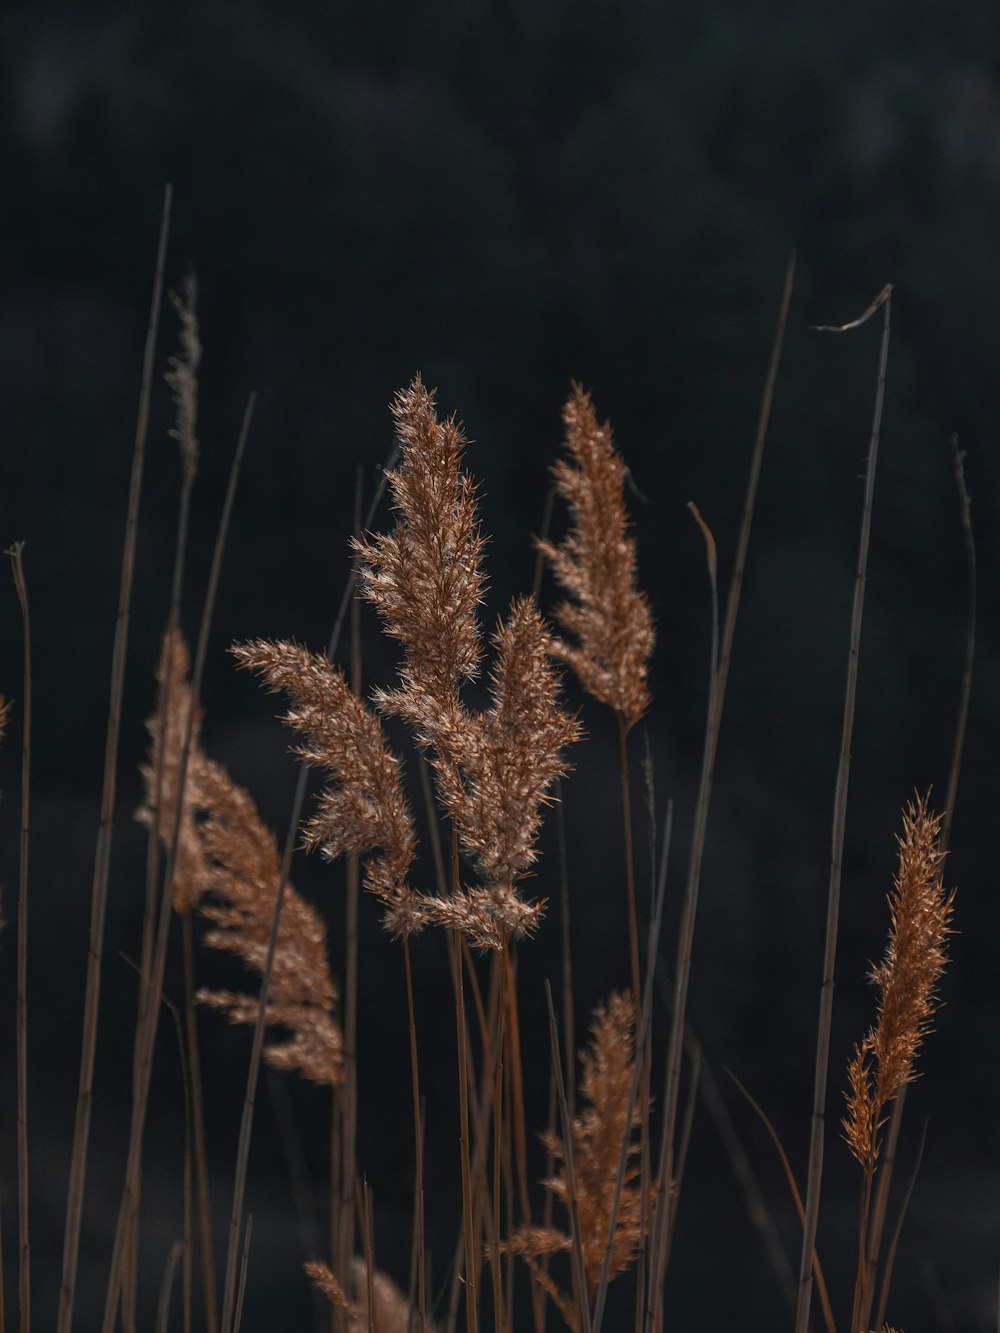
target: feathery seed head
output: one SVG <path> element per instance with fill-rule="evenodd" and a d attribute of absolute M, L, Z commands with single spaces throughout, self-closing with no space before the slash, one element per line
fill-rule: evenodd
<path fill-rule="evenodd" d="M 623 493 L 625 464 L 614 445 L 610 424 L 599 425 L 590 394 L 574 384 L 563 414 L 569 458 L 559 459 L 553 469 L 558 490 L 569 505 L 575 524 L 559 546 L 543 540 L 537 544 L 551 564 L 556 579 L 569 596 L 556 607 L 556 620 L 576 637 L 576 643 L 556 640 L 555 653 L 572 667 L 586 691 L 613 709 L 628 730 L 649 710 L 648 665 L 656 636 L 648 600 L 636 586 L 636 546 L 629 532 Z"/>
<path fill-rule="evenodd" d="M 587 1104 L 576 1117 L 572 1126 L 574 1172 L 585 1272 L 591 1298 L 596 1289 L 604 1259 L 610 1225 L 620 1156 L 625 1144 L 629 1160 L 615 1225 L 610 1272 L 612 1279 L 627 1268 L 634 1259 L 641 1236 L 642 1194 L 636 1157 L 640 1146 L 631 1139 L 642 1118 L 637 1106 L 628 1124 L 628 1105 L 635 1061 L 635 1007 L 630 993 L 612 993 L 606 1005 L 596 1008 L 589 1049 L 582 1053 L 583 1073 L 581 1088 Z M 571 1248 L 570 1236 L 550 1228 L 520 1227 L 507 1247 L 530 1258 Z M 563 1165 L 556 1176 L 543 1183 L 568 1209 L 570 1196 L 565 1166 L 567 1156 L 564 1141 L 552 1133 L 542 1137 L 550 1151 Z"/>
<path fill-rule="evenodd" d="M 877 1020 L 851 1058 L 844 1133 L 851 1151 L 864 1166 L 874 1162 L 878 1152 L 878 1130 L 884 1122 L 885 1109 L 904 1085 L 916 1079 L 915 1060 L 939 1003 L 935 989 L 947 961 L 946 940 L 950 933 L 955 891 L 946 892 L 942 882 L 943 853 L 939 844 L 941 818 L 928 810 L 928 795 L 912 801 L 904 812 L 902 836 L 898 836 L 899 864 L 889 898 L 890 926 L 884 961 L 872 969 L 871 978 L 879 992 Z"/>
<path fill-rule="evenodd" d="M 387 633 L 404 645 L 405 655 L 401 673 L 405 692 L 425 689 L 440 695 L 478 674 L 481 655 L 481 635 L 477 613 L 486 584 L 480 565 L 484 546 L 475 500 L 475 484 L 461 466 L 466 439 L 454 418 L 438 420 L 434 396 L 417 377 L 408 389 L 399 392 L 392 406 L 401 452 L 400 465 L 390 474 L 389 483 L 397 516 L 394 532 L 353 542 L 360 561 L 361 592 L 380 612 Z"/>
<path fill-rule="evenodd" d="M 257 640 L 231 649 L 240 666 L 260 672 L 271 690 L 289 693 L 293 704 L 284 719 L 305 738 L 297 752 L 310 764 L 327 767 L 335 782 L 321 793 L 315 815 L 305 825 L 305 844 L 310 849 L 318 847 L 329 860 L 349 851 L 362 855 L 380 849 L 365 862 L 365 886 L 386 904 L 394 932 L 406 934 L 419 927 L 420 917 L 407 878 L 415 853 L 416 842 L 412 817 L 402 786 L 399 761 L 386 745 L 379 719 L 351 690 L 342 672 L 325 657 L 293 643 Z"/>

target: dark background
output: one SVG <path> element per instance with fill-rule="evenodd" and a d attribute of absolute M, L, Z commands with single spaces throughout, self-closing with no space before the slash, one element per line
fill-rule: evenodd
<path fill-rule="evenodd" d="M 1000 165 L 1000 8 L 970 0 L 946 15 L 937 3 L 568 3 L 189 4 L 5 5 L 0 61 L 0 384 L 3 438 L 0 540 L 24 539 L 36 655 L 30 1026 L 35 1304 L 39 1328 L 54 1312 L 77 1070 L 89 901 L 120 547 L 153 254 L 165 181 L 175 186 L 167 281 L 198 268 L 203 342 L 201 444 L 184 623 L 193 636 L 232 450 L 247 391 L 260 392 L 205 681 L 205 747 L 253 791 L 268 822 L 284 829 L 295 775 L 271 699 L 231 669 L 225 645 L 256 634 L 324 644 L 345 578 L 356 465 L 370 489 L 392 442 L 387 401 L 419 371 L 466 423 L 490 546 L 488 624 L 532 578 L 533 550 L 570 379 L 582 380 L 611 421 L 644 500 L 632 499 L 641 575 L 658 617 L 653 709 L 643 728 L 655 759 L 658 796 L 677 806 L 669 903 L 680 897 L 702 740 L 710 621 L 702 542 L 684 504 L 694 498 L 716 534 L 725 590 L 786 258 L 798 247 L 798 274 L 751 546 L 720 751 L 694 958 L 690 1015 L 795 1265 L 798 1228 L 770 1143 L 721 1070 L 730 1065 L 766 1107 L 804 1180 L 834 780 L 879 322 L 839 339 L 807 328 L 856 318 L 887 280 L 896 285 L 851 781 L 829 1108 L 835 1122 L 849 1053 L 874 1014 L 865 970 L 883 946 L 900 808 L 916 788 L 944 797 L 962 667 L 969 588 L 948 437 L 965 447 L 979 558 L 979 636 L 972 708 L 948 880 L 960 886 L 945 1003 L 908 1102 L 902 1172 L 928 1119 L 927 1149 L 902 1244 L 891 1321 L 910 1330 L 994 1327 L 1000 1231 L 995 754 L 999 738 L 996 574 Z M 125 1145 L 135 982 L 144 852 L 133 812 L 158 640 L 165 621 L 179 479 L 168 391 L 158 385 L 141 519 L 78 1327 L 90 1328 L 102 1294 Z M 699 1111 L 667 1289 L 673 1327 L 787 1328 L 791 1317 L 709 1116 Z M 254 1243 L 245 1329 L 309 1327 L 313 1313 L 298 1262 L 312 1247 L 308 1204 L 294 1199 L 285 1158 L 297 1149 L 320 1218 L 326 1155 L 325 1095 L 288 1077 L 262 1091 L 250 1182 Z M 412 1168 L 401 960 L 364 902 L 360 1163 L 373 1188 L 379 1261 L 405 1281 Z M 609 718 L 567 686 L 589 730 L 566 790 L 578 1026 L 627 971 L 614 736 Z M 443 940 L 427 936 L 415 949 L 428 1122 L 430 1238 L 437 1282 L 444 1279 L 458 1203 L 451 1012 Z M 179 1226 L 180 1124 L 174 1039 L 164 1023 L 147 1143 L 147 1302 Z M 215 1198 L 222 1236 L 249 1039 L 206 1014 L 203 1029 Z M 859 1171 L 831 1125 L 819 1243 L 841 1320 L 850 1296 Z M 531 1125 L 543 1126 L 547 1070 L 542 979 L 561 977 L 556 911 L 521 959 Z M 12 920 L 1 937 L 4 1256 L 10 1318 L 16 1302 Z M 0 752 L 5 915 L 16 906 L 19 723 Z M 333 963 L 342 972 L 342 868 L 302 861 L 295 884 L 330 911 Z M 0 690 L 20 699 L 20 622 L 12 587 L 4 599 Z M 390 680 L 394 657 L 365 612 L 366 680 Z M 556 895 L 553 828 L 533 890 Z M 159 362 L 175 349 L 175 319 L 163 318 Z M 220 978 L 218 959 L 201 957 L 202 978 Z"/>

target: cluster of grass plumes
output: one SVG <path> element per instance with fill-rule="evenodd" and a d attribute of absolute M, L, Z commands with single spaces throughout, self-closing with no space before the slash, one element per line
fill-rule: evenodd
<path fill-rule="evenodd" d="M 194 1326 L 193 1169 L 198 1170 L 205 1333 L 236 1333 L 254 1283 L 244 1196 L 259 1058 L 329 1092 L 330 1232 L 303 1268 L 332 1306 L 333 1333 L 456 1333 L 465 1304 L 465 1333 L 510 1333 L 527 1325 L 527 1299 L 535 1333 L 560 1320 L 575 1333 L 601 1333 L 611 1281 L 645 1333 L 663 1333 L 665 1276 L 674 1241 L 701 1064 L 685 1008 L 700 865 L 735 610 L 732 600 L 720 649 L 715 538 L 695 508 L 709 552 L 713 631 L 705 754 L 685 896 L 677 914 L 677 956 L 668 1034 L 655 999 L 672 815 L 668 804 L 661 825 L 649 759 L 651 906 L 646 950 L 642 956 L 629 776 L 636 725 L 651 714 L 652 607 L 640 587 L 625 494 L 628 469 L 588 392 L 574 385 L 563 412 L 566 455 L 554 465 L 555 488 L 568 507 L 568 531 L 537 543 L 561 591 L 552 631 L 534 597 L 516 597 L 491 634 L 482 627 L 487 581 L 476 485 L 465 466 L 466 439 L 455 417 L 440 418 L 433 395 L 418 377 L 393 402 L 397 450 L 385 476 L 394 511 L 388 531 L 375 530 L 380 491 L 348 548 L 352 567 L 338 628 L 354 590 L 350 672 L 337 665 L 338 629 L 326 652 L 260 637 L 231 648 L 237 664 L 286 697 L 301 773 L 284 856 L 251 797 L 206 751 L 198 679 L 210 633 L 206 610 L 193 673 L 180 629 L 186 516 L 197 457 L 199 339 L 193 279 L 175 297 L 182 345 L 168 372 L 183 466 L 178 549 L 139 819 L 150 835 L 132 1126 L 103 1330 L 135 1329 L 143 1120 L 173 909 L 185 948 L 185 1116 L 198 1166 L 184 1160 L 185 1234 L 179 1248 L 186 1330 Z M 549 992 L 550 1122 L 529 1135 L 522 1046 L 542 1025 L 521 1015 L 517 964 L 544 915 L 545 899 L 529 897 L 546 809 L 560 798 L 582 725 L 562 701 L 562 668 L 618 720 L 623 871 L 629 947 L 618 988 L 596 1010 L 576 1081 L 569 892 L 563 902 L 562 1051 L 555 1005 Z M 871 974 L 879 993 L 877 1019 L 852 1056 L 844 1135 L 865 1176 L 851 1333 L 870 1328 L 883 1211 L 873 1192 L 890 1175 L 882 1135 L 891 1107 L 894 1127 L 935 1010 L 954 898 L 942 888 L 941 821 L 920 798 L 905 813 L 886 958 Z M 398 942 L 406 989 L 415 1161 L 410 1289 L 404 1293 L 376 1262 L 372 1198 L 358 1147 L 358 979 L 360 887 L 377 900 L 384 926 Z M 446 931 L 455 1011 L 456 1166 L 462 1196 L 455 1257 L 432 1273 L 424 1224 L 422 1043 L 442 1050 L 441 1022 L 421 1033 L 410 958 L 415 936 L 427 927 Z M 221 1320 L 217 1309 L 195 1002 L 254 1032 L 236 1164 Z M 295 846 L 346 864 L 344 997 L 329 964 L 327 903 L 308 903 L 288 880 Z M 361 601 L 369 603 L 401 654 L 394 679 L 361 689 Z M 207 949 L 232 956 L 261 978 L 259 992 L 193 983 L 194 922 Z M 407 765 L 425 779 L 426 828 L 437 875 L 428 886 L 407 789 Z M 837 1333 L 821 1268 L 802 1208 L 807 1271 L 817 1271 L 827 1333 Z M 305 817 L 306 766 L 323 769 L 328 783 Z M 65 1271 L 61 1333 L 71 1333 L 75 1255 Z M 82 1184 L 68 1207 L 67 1254 L 82 1220 Z M 738 595 L 749 525 L 744 526 L 732 583 Z M 29 1251 L 25 1205 L 20 1220 L 23 1289 Z M 666 1046 L 662 1098 L 653 1095 L 652 1076 Z M 875 1323 L 884 1332 L 890 1255 Z M 169 1324 L 170 1276 L 157 1326 Z M 81 1079 L 81 1103 L 89 1108 L 93 1086 Z M 446 1267 L 451 1289 L 434 1304 Z M 0 737 L 8 714 L 0 699 Z"/>
<path fill-rule="evenodd" d="M 343 675 L 322 658 L 292 644 L 257 642 L 234 649 L 239 664 L 260 671 L 270 687 L 290 693 L 295 705 L 284 719 L 309 739 L 299 752 L 307 762 L 325 767 L 333 779 L 307 829 L 307 846 L 319 846 L 330 860 L 345 851 L 382 853 L 366 863 L 366 887 L 386 902 L 386 926 L 404 936 L 431 922 L 461 931 L 477 946 L 499 948 L 535 927 L 541 907 L 518 897 L 515 884 L 533 862 L 541 812 L 554 781 L 568 770 L 563 751 L 579 737 L 579 726 L 560 705 L 558 678 L 550 659 L 554 641 L 530 599 L 518 599 L 494 635 L 489 707 L 479 713 L 465 706 L 459 687 L 479 674 L 484 650 L 478 612 L 486 580 L 480 564 L 484 544 L 471 479 L 461 466 L 465 438 L 454 419 L 438 420 L 433 397 L 417 379 L 393 404 L 402 459 L 388 479 L 398 515 L 394 531 L 355 542 L 362 592 L 380 612 L 386 632 L 404 645 L 398 687 L 374 691 L 375 706 L 384 715 L 402 717 L 412 726 L 417 744 L 429 753 L 440 804 L 477 873 L 477 883 L 453 885 L 450 894 L 415 894 L 407 882 L 416 844 L 400 782 L 398 761 L 387 749 L 378 719 L 352 692 Z"/>

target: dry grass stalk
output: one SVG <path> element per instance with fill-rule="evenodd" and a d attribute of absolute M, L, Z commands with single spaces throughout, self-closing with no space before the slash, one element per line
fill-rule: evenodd
<path fill-rule="evenodd" d="M 590 394 L 575 384 L 563 411 L 566 445 L 570 458 L 558 460 L 553 469 L 558 490 L 570 506 L 575 524 L 559 546 L 543 540 L 538 544 L 568 596 L 554 611 L 558 622 L 576 637 L 577 644 L 557 640 L 555 650 L 574 670 L 586 690 L 614 711 L 628 730 L 645 714 L 651 702 L 646 677 L 656 634 L 648 601 L 636 584 L 636 546 L 629 532 L 623 493 L 626 465 L 615 447 L 610 423 L 599 424 Z"/>
<path fill-rule="evenodd" d="M 100 998 L 103 943 L 109 884 L 122 704 L 136 554 L 139 506 L 143 478 L 158 325 L 172 204 L 172 185 L 166 184 L 143 361 L 142 378 L 136 424 L 111 673 L 109 708 L 99 830 L 94 863 L 88 964 L 84 1008 L 79 1081 L 68 1189 L 57 1333 L 70 1333 L 75 1295 L 87 1164 Z"/>
<path fill-rule="evenodd" d="M 846 1142 L 865 1173 L 852 1333 L 867 1327 L 874 1285 L 875 1263 L 868 1256 L 868 1238 L 873 1184 L 881 1148 L 881 1130 L 888 1118 L 887 1107 L 916 1076 L 915 1061 L 938 1006 L 936 987 L 947 961 L 946 940 L 951 931 L 954 893 L 944 890 L 941 874 L 944 857 L 940 844 L 941 817 L 930 812 L 926 795 L 909 804 L 903 816 L 903 832 L 899 842 L 899 865 L 889 899 L 890 927 L 884 960 L 872 970 L 871 978 L 879 992 L 877 1021 L 855 1049 L 848 1068 L 847 1113 L 842 1121 Z"/>
<path fill-rule="evenodd" d="M 637 1186 L 639 1145 L 630 1138 L 641 1122 L 639 1107 L 634 1105 L 630 1124 L 626 1124 L 635 1063 L 635 1006 L 629 993 L 612 993 L 607 1004 L 595 1010 L 590 1049 L 583 1054 L 582 1094 L 587 1104 L 573 1120 L 572 1139 L 575 1182 L 586 1284 L 591 1299 L 599 1283 L 607 1246 L 622 1146 L 629 1139 L 628 1159 L 611 1250 L 609 1277 L 614 1278 L 631 1265 L 640 1243 L 642 1196 Z M 554 1227 L 520 1227 L 504 1246 L 532 1261 L 553 1253 L 570 1253 L 573 1243 L 570 1235 Z M 569 1184 L 566 1173 L 567 1147 L 561 1138 L 548 1132 L 542 1140 L 556 1159 L 564 1164 L 555 1176 L 544 1181 L 545 1187 L 568 1208 Z M 557 1304 L 565 1316 L 571 1303 L 564 1298 Z M 532 1263 L 532 1270 L 537 1277 L 542 1270 Z"/>

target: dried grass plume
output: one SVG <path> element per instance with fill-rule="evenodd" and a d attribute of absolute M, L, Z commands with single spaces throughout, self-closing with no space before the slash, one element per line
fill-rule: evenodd
<path fill-rule="evenodd" d="M 538 544 L 567 596 L 554 611 L 557 621 L 576 638 L 576 643 L 558 640 L 555 651 L 573 668 L 587 692 L 612 708 L 628 731 L 651 706 L 647 680 L 655 634 L 648 598 L 636 587 L 636 544 L 630 533 L 623 492 L 626 466 L 615 448 L 610 423 L 599 424 L 590 394 L 575 384 L 564 409 L 565 442 L 569 457 L 558 460 L 553 469 L 557 488 L 570 507 L 574 524 L 560 546 L 541 540 Z"/>

